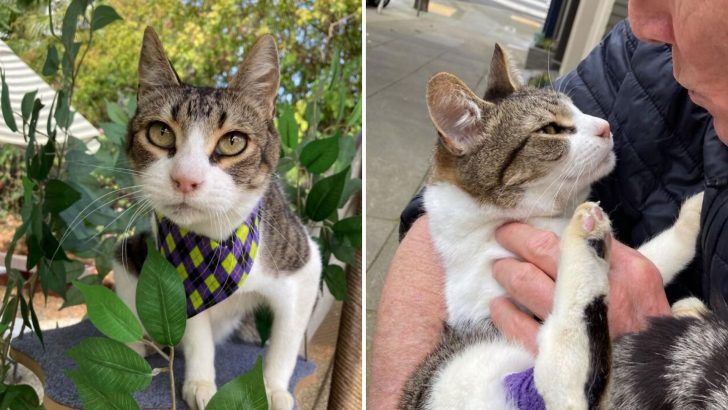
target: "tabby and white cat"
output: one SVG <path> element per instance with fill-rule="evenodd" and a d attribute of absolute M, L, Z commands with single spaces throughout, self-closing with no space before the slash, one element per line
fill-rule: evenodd
<path fill-rule="evenodd" d="M 318 291 L 321 268 L 319 251 L 296 216 L 292 214 L 273 174 L 279 157 L 280 143 L 273 120 L 279 83 L 278 52 L 273 36 L 263 36 L 248 53 L 227 88 L 199 88 L 182 83 L 165 55 L 160 41 L 153 29 L 146 28 L 139 65 L 138 108 L 129 125 L 127 144 L 128 157 L 144 196 L 154 208 L 153 234 L 156 240 L 162 228 L 195 235 L 196 240 L 212 244 L 213 251 L 195 262 L 194 250 L 187 257 L 196 264 L 236 267 L 215 259 L 217 247 L 236 246 L 234 239 L 243 229 L 246 235 L 256 235 L 253 244 L 245 243 L 247 254 L 235 256 L 246 269 L 247 279 L 238 289 L 231 283 L 205 284 L 204 290 L 216 295 L 224 289 L 232 289 L 230 296 L 209 307 L 205 297 L 203 310 L 188 319 L 182 345 L 186 363 L 182 396 L 190 408 L 202 410 L 216 391 L 214 359 L 216 343 L 225 339 L 237 328 L 243 315 L 264 299 L 271 308 L 275 317 L 265 361 L 264 374 L 270 409 L 291 410 L 295 401 L 288 391 L 289 382 Z M 129 239 L 118 251 L 114 266 L 117 294 L 135 311 L 135 291 L 139 273 L 146 254 L 144 233 Z M 174 244 L 164 245 L 166 236 L 157 242 L 168 248 Z M 188 317 L 191 303 L 188 295 Z"/>
<path fill-rule="evenodd" d="M 611 233 L 609 220 L 595 203 L 578 204 L 587 198 L 591 184 L 611 171 L 615 163 L 608 123 L 580 112 L 565 94 L 519 86 L 501 48 L 496 45 L 484 100 L 477 97 L 461 80 L 447 73 L 436 74 L 428 83 L 427 105 L 439 135 L 425 201 L 431 235 L 446 272 L 447 321 L 440 343 L 409 379 L 399 406 L 403 409 L 501 409 L 546 408 L 555 410 L 609 408 L 615 409 L 726 408 L 728 401 L 728 326 L 712 316 L 696 298 L 680 301 L 682 317 L 654 320 L 647 331 L 610 342 L 606 315 L 608 292 L 607 278 Z M 515 219 L 539 228 L 563 234 L 554 305 L 538 336 L 539 354 L 535 357 L 519 345 L 510 342 L 491 324 L 489 302 L 505 293 L 491 274 L 494 260 L 512 255 L 495 243 L 495 228 Z M 685 202 L 675 225 L 638 249 L 657 266 L 666 284 L 693 259 L 700 224 L 701 193 Z"/>

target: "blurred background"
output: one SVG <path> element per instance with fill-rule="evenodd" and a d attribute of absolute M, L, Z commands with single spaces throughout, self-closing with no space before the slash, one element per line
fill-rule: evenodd
<path fill-rule="evenodd" d="M 573 69 L 615 24 L 626 17 L 626 0 L 386 0 L 379 7 L 379 0 L 370 0 L 366 9 L 367 159 L 367 236 L 366 240 L 367 316 L 367 359 L 370 364 L 372 343 L 379 299 L 389 265 L 398 245 L 399 214 L 426 181 L 436 134 L 428 115 L 425 100 L 425 86 L 430 77 L 440 71 L 451 72 L 459 77 L 480 96 L 484 93 L 491 56 L 496 42 L 506 49 L 524 81 L 536 86 L 547 86 L 560 75 Z M 562 91 L 569 92 L 567 83 Z"/>

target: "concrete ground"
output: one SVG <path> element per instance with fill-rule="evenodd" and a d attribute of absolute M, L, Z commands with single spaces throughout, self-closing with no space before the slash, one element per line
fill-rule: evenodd
<path fill-rule="evenodd" d="M 392 0 L 380 16 L 374 8 L 367 8 L 366 78 L 367 108 L 366 120 L 367 148 L 366 187 L 367 191 L 366 280 L 367 284 L 366 307 L 367 362 L 371 359 L 371 344 L 380 293 L 388 267 L 398 244 L 399 213 L 426 180 L 431 152 L 436 136 L 425 105 L 425 87 L 428 79 L 437 72 L 447 71 L 457 75 L 480 95 L 484 93 L 486 77 L 495 41 L 507 49 L 517 66 L 522 66 L 535 34 L 543 24 L 529 15 L 488 2 L 445 0 L 430 1 L 430 12 L 416 16 L 412 0 Z"/>

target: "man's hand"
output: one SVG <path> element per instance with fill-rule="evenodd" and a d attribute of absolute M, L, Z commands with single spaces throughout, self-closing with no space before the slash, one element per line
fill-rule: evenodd
<path fill-rule="evenodd" d="M 552 309 L 559 254 L 559 239 L 554 233 L 540 230 L 521 223 L 510 223 L 496 230 L 496 239 L 505 248 L 521 258 L 524 262 L 512 258 L 495 261 L 493 268 L 494 277 L 507 291 L 512 298 L 543 321 Z M 646 329 L 648 317 L 671 315 L 671 310 L 665 294 L 661 277 L 655 266 L 637 251 L 613 239 L 609 275 L 608 317 L 610 336 L 614 338 L 629 332 L 640 331 Z M 498 298 L 491 303 L 491 314 L 495 325 L 509 337 L 535 353 L 537 349 L 536 336 L 539 326 L 536 320 L 520 310 L 508 298 Z"/>

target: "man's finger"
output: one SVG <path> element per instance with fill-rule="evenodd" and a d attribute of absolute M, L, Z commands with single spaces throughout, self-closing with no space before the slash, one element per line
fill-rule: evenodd
<path fill-rule="evenodd" d="M 504 297 L 493 299 L 490 305 L 491 311 L 491 318 L 498 329 L 505 334 L 508 339 L 518 343 L 535 355 L 538 353 L 537 339 L 537 335 L 539 328 L 539 324 L 531 317 L 517 308 L 511 301 Z"/>
<path fill-rule="evenodd" d="M 511 297 L 538 317 L 542 319 L 546 318 L 552 309 L 555 284 L 553 280 L 536 266 L 527 262 L 523 262 L 510 258 L 497 260 L 493 265 L 493 275 L 496 280 L 507 292 Z"/>
<path fill-rule="evenodd" d="M 537 229 L 522 223 L 510 223 L 501 227 L 496 230 L 496 241 L 506 249 L 512 252 L 523 259 L 535 265 L 552 277 L 556 277 L 559 254 L 559 239 L 557 235 L 552 232 Z"/>

